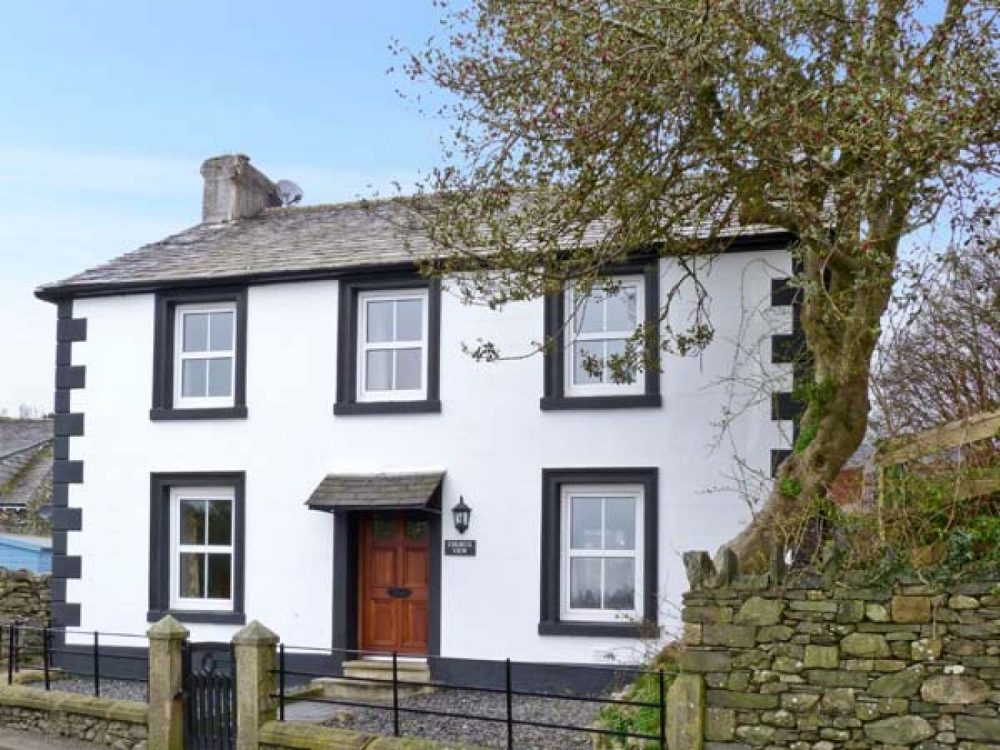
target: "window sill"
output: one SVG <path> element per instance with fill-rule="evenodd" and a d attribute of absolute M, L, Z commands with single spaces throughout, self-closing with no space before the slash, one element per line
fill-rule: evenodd
<path fill-rule="evenodd" d="M 662 398 L 660 394 L 642 394 L 640 395 L 606 396 L 566 396 L 544 397 L 540 399 L 540 410 L 545 411 L 572 410 L 638 408 L 658 408 L 662 406 Z"/>
<path fill-rule="evenodd" d="M 335 403 L 333 411 L 334 415 L 400 414 L 440 413 L 442 409 L 441 400 L 432 400 L 400 401 L 370 402 L 349 402 Z"/>
<path fill-rule="evenodd" d="M 227 611 L 211 611 L 177 610 L 173 609 L 164 611 L 147 611 L 147 622 L 157 622 L 165 616 L 169 615 L 182 622 L 209 624 L 225 624 L 242 625 L 246 624 L 246 614 Z"/>
<path fill-rule="evenodd" d="M 649 638 L 651 631 L 655 629 L 656 638 L 659 634 L 659 627 L 653 623 L 631 623 L 568 621 L 541 621 L 538 625 L 538 634 L 544 636 L 608 637 L 635 638 Z"/>
<path fill-rule="evenodd" d="M 154 408 L 150 410 L 150 421 L 212 420 L 225 419 L 246 419 L 249 411 L 245 405 L 241 406 L 210 408 L 194 408 L 180 409 Z"/>

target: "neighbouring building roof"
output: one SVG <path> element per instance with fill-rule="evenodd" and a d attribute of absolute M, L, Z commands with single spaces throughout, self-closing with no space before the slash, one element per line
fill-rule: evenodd
<path fill-rule="evenodd" d="M 0 419 L 0 505 L 12 506 L 28 506 L 33 501 L 47 499 L 47 491 L 51 484 L 51 445 L 53 437 L 53 423 L 49 420 L 10 420 Z"/>
<path fill-rule="evenodd" d="M 429 472 L 358 474 L 330 474 L 321 481 L 306 503 L 310 508 L 328 511 L 358 509 L 419 509 L 428 507 L 433 501 L 445 475 L 444 471 Z"/>
<path fill-rule="evenodd" d="M 406 198 L 327 205 L 266 208 L 253 217 L 218 223 L 203 223 L 63 280 L 40 287 L 36 292 L 42 299 L 120 289 L 145 290 L 183 282 L 200 281 L 243 281 L 274 277 L 305 278 L 325 272 L 362 270 L 381 266 L 408 265 L 434 257 L 435 251 L 426 235 L 413 229 L 415 215 Z M 733 229 L 732 236 L 756 236 L 781 232 L 776 227 L 750 226 Z M 608 227 L 595 225 L 592 230 L 595 242 Z"/>

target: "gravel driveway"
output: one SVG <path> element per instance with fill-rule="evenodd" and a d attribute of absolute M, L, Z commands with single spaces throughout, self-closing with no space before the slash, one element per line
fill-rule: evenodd
<path fill-rule="evenodd" d="M 506 748 L 506 726 L 502 721 L 497 722 L 416 714 L 401 712 L 400 730 L 403 736 L 447 740 L 494 748 Z M 433 693 L 399 698 L 401 708 L 413 708 L 503 719 L 506 715 L 505 695 L 466 691 L 440 690 Z M 592 723 L 601 706 L 597 703 L 560 699 L 515 697 L 513 705 L 514 718 L 519 719 L 586 727 Z M 549 750 L 553 748 L 588 748 L 592 746 L 591 734 L 584 731 L 568 731 L 514 725 L 514 746 L 520 750 Z M 325 721 L 326 725 L 382 735 L 392 735 L 392 710 L 345 707 L 335 717 Z"/>

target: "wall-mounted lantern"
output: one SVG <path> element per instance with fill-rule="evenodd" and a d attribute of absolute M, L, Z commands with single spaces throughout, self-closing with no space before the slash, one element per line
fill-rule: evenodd
<path fill-rule="evenodd" d="M 460 496 L 459 502 L 452 508 L 453 519 L 455 528 L 460 534 L 464 534 L 469 527 L 471 515 L 471 509 L 464 501 L 464 497 Z"/>

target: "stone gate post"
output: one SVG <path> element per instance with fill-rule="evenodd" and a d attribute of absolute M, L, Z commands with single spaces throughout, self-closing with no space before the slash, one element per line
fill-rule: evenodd
<path fill-rule="evenodd" d="M 149 707 L 148 712 L 148 740 L 149 750 L 184 750 L 182 680 L 183 663 L 182 659 L 183 645 L 189 634 L 189 630 L 171 616 L 167 615 L 151 627 L 147 633 L 149 641 L 148 674 Z"/>
<path fill-rule="evenodd" d="M 277 635 L 257 621 L 252 621 L 233 636 L 236 664 L 237 750 L 259 750 L 259 729 L 264 723 L 275 719 L 277 702 L 274 696 L 277 691 L 277 677 L 274 673 L 277 663 L 277 645 L 280 639 Z"/>

